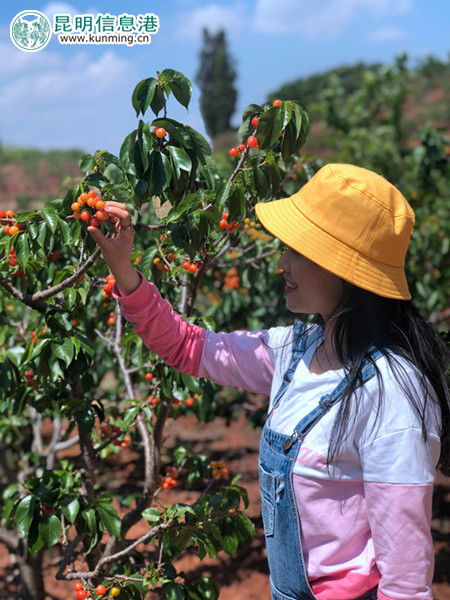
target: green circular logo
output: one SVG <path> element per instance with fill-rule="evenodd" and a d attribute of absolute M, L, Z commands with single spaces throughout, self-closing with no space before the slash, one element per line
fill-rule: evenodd
<path fill-rule="evenodd" d="M 48 18 L 42 12 L 30 10 L 31 11 L 23 11 L 15 16 L 11 23 L 10 30 L 10 36 L 12 41 L 16 47 L 23 51 L 30 52 L 38 51 L 44 48 L 50 40 L 52 32 L 51 24 Z"/>

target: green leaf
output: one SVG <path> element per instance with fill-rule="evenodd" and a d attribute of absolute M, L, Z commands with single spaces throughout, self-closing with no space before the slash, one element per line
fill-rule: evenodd
<path fill-rule="evenodd" d="M 65 302 L 64 303 L 66 308 L 69 310 L 73 307 L 76 302 L 77 296 L 77 291 L 73 288 L 66 288 L 63 292 Z"/>
<path fill-rule="evenodd" d="M 133 107 L 136 111 L 136 116 L 138 116 L 141 111 L 143 116 L 147 109 L 153 100 L 158 83 L 155 78 L 148 78 L 143 80 L 137 84 L 133 92 L 132 99 L 132 103 Z"/>
<path fill-rule="evenodd" d="M 47 225 L 45 219 L 44 222 L 39 225 L 38 230 L 37 242 L 41 248 L 44 247 L 45 243 L 46 236 L 47 230 Z"/>
<path fill-rule="evenodd" d="M 264 110 L 262 106 L 255 104 L 249 104 L 244 110 L 242 120 L 244 121 L 247 119 L 251 119 L 255 116 L 258 116 L 262 114 Z"/>
<path fill-rule="evenodd" d="M 180 169 L 188 172 L 192 169 L 192 162 L 190 158 L 186 152 L 181 148 L 170 145 L 168 145 L 167 148 L 171 157 L 173 169 L 178 180 L 180 176 Z"/>
<path fill-rule="evenodd" d="M 138 142 L 140 153 L 140 159 L 142 163 L 142 172 L 144 172 L 148 169 L 149 163 L 149 154 L 150 148 L 148 140 L 149 132 L 149 124 L 144 122 L 140 119 L 138 129 Z"/>
<path fill-rule="evenodd" d="M 140 409 L 139 406 L 132 406 L 125 411 L 123 419 L 126 424 L 129 425 L 132 423 L 136 416 L 139 412 Z"/>
<path fill-rule="evenodd" d="M 217 209 L 219 213 L 222 213 L 230 192 L 231 187 L 231 183 L 228 179 L 226 182 L 222 182 L 218 187 L 214 202 Z"/>
<path fill-rule="evenodd" d="M 186 600 L 186 596 L 183 587 L 179 584 L 171 581 L 164 584 L 162 588 L 163 593 L 166 600 Z"/>
<path fill-rule="evenodd" d="M 131 174 L 136 175 L 136 169 L 134 163 L 134 153 L 136 144 L 136 140 L 137 130 L 133 130 L 125 139 L 121 147 L 120 152 L 120 162 L 126 172 Z"/>
<path fill-rule="evenodd" d="M 139 269 L 145 277 L 148 277 L 151 271 L 153 261 L 158 251 L 156 247 L 150 247 L 145 251 L 141 257 L 141 260 L 139 264 Z"/>
<path fill-rule="evenodd" d="M 97 509 L 100 516 L 101 521 L 109 533 L 115 537 L 120 538 L 121 530 L 121 521 L 117 513 L 117 512 L 111 504 L 101 503 L 97 504 Z"/>
<path fill-rule="evenodd" d="M 146 508 L 142 513 L 142 517 L 151 525 L 156 523 L 160 521 L 162 516 L 160 511 L 158 509 L 154 508 Z"/>
<path fill-rule="evenodd" d="M 37 511 L 38 504 L 36 500 L 33 496 L 29 495 L 20 501 L 16 509 L 16 513 L 15 518 L 17 527 L 22 535 L 27 536 L 32 522 L 35 515 Z"/>
<path fill-rule="evenodd" d="M 97 532 L 97 520 L 95 510 L 92 508 L 83 511 L 82 515 L 84 519 L 86 526 L 86 531 L 90 536 L 94 536 Z"/>
<path fill-rule="evenodd" d="M 150 103 L 150 107 L 155 115 L 159 115 L 157 114 L 163 109 L 164 105 L 164 95 L 162 90 L 160 86 L 158 84 L 155 89 L 155 92 L 153 97 Z"/>
<path fill-rule="evenodd" d="M 74 353 L 74 346 L 72 341 L 68 338 L 64 338 L 63 342 L 52 342 L 51 347 L 52 354 L 58 358 L 64 361 L 67 367 L 69 366 L 73 359 Z"/>
<path fill-rule="evenodd" d="M 65 497 L 61 503 L 61 509 L 63 514 L 72 525 L 75 521 L 79 511 L 80 507 L 80 503 L 78 498 L 74 497 Z"/>
<path fill-rule="evenodd" d="M 169 185 L 172 174 L 172 168 L 169 160 L 167 156 L 159 151 L 152 151 L 150 155 L 150 166 L 151 170 L 150 175 L 148 193 L 151 196 L 159 196 L 164 189 Z"/>
<path fill-rule="evenodd" d="M 81 157 L 79 164 L 81 171 L 86 175 L 92 171 L 94 166 L 94 160 L 92 156 L 93 155 L 86 154 Z"/>
<path fill-rule="evenodd" d="M 194 378 L 188 374 L 183 373 L 182 376 L 182 380 L 184 384 L 188 389 L 191 392 L 196 393 L 200 393 L 202 390 L 201 386 L 198 379 Z"/>
<path fill-rule="evenodd" d="M 53 514 L 48 514 L 43 516 L 39 523 L 39 534 L 44 544 L 48 548 L 50 548 L 56 544 L 59 540 L 61 536 L 62 532 L 62 527 L 61 522 L 57 516 Z"/>
<path fill-rule="evenodd" d="M 209 331 L 215 331 L 215 324 L 214 320 L 210 317 L 206 316 L 202 316 L 201 319 L 201 321 L 204 327 Z"/>
<path fill-rule="evenodd" d="M 162 127 L 166 130 L 170 137 L 171 141 L 175 141 L 179 144 L 185 148 L 191 149 L 192 147 L 191 138 L 189 134 L 186 130 L 186 126 L 179 122 L 173 119 L 167 118 L 159 118 L 152 121 L 152 126 L 157 127 Z"/>
<path fill-rule="evenodd" d="M 275 144 L 279 140 L 283 125 L 283 117 L 281 112 L 278 107 L 273 107 L 264 113 L 259 120 L 256 136 L 258 140 L 259 148 L 264 149 L 269 148 Z"/>
<path fill-rule="evenodd" d="M 253 169 L 253 176 L 255 188 L 258 195 L 261 199 L 265 199 L 269 192 L 269 183 L 265 174 L 263 170 L 256 166 Z"/>
<path fill-rule="evenodd" d="M 71 229 L 67 222 L 63 219 L 59 217 L 58 218 L 58 223 L 59 229 L 61 233 L 62 239 L 65 245 L 69 245 L 71 242 Z"/>
<path fill-rule="evenodd" d="M 173 381 L 171 376 L 167 375 L 162 378 L 161 383 L 161 390 L 164 396 L 168 398 L 171 398 L 173 394 L 172 389 L 173 391 Z"/>
<path fill-rule="evenodd" d="M 141 338 L 139 338 L 134 343 L 130 353 L 130 359 L 133 365 L 137 367 L 142 368 L 144 361 L 144 347 L 143 342 Z"/>
<path fill-rule="evenodd" d="M 185 125 L 185 130 L 189 133 L 191 140 L 192 145 L 199 159 L 202 164 L 206 164 L 207 157 L 211 155 L 211 147 L 205 138 L 199 133 L 188 125 Z"/>
<path fill-rule="evenodd" d="M 19 235 L 14 244 L 14 250 L 16 254 L 18 260 L 23 269 L 25 269 L 28 263 L 30 252 L 28 236 L 23 235 Z"/>
<path fill-rule="evenodd" d="M 188 79 L 180 72 L 170 69 L 166 69 L 160 74 L 165 77 L 169 84 L 172 92 L 177 101 L 186 108 L 188 108 L 192 92 L 192 85 L 189 79 Z"/>
<path fill-rule="evenodd" d="M 54 234 L 58 225 L 58 215 L 52 205 L 47 205 L 43 208 L 42 213 L 45 221 L 50 230 Z"/>

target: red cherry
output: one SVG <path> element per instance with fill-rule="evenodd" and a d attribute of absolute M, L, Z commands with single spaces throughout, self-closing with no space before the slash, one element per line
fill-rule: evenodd
<path fill-rule="evenodd" d="M 151 381 L 153 379 L 153 375 L 151 373 L 147 373 L 145 374 L 145 378 L 147 381 Z"/>
<path fill-rule="evenodd" d="M 183 269 L 188 270 L 189 270 L 191 265 L 189 261 L 185 260 L 184 262 L 183 260 Z"/>
<path fill-rule="evenodd" d="M 76 593 L 77 600 L 85 600 L 87 596 L 87 592 L 84 590 L 81 590 Z"/>
<path fill-rule="evenodd" d="M 259 120 L 260 117 L 255 116 L 251 121 L 252 126 L 255 128 L 257 128 Z"/>
<path fill-rule="evenodd" d="M 274 107 L 278 107 L 282 105 L 282 100 L 278 99 L 277 99 L 273 101 L 273 105 Z"/>
<path fill-rule="evenodd" d="M 257 137 L 251 136 L 250 135 L 247 141 L 247 145 L 251 148 L 258 148 L 258 142 L 256 138 Z"/>
<path fill-rule="evenodd" d="M 241 152 L 244 152 L 246 148 L 245 144 L 239 144 L 238 148 L 239 148 Z"/>
<path fill-rule="evenodd" d="M 93 216 L 92 216 L 89 221 L 89 225 L 93 227 L 99 227 L 100 223 L 99 219 Z"/>
<path fill-rule="evenodd" d="M 87 210 L 83 211 L 82 211 L 80 215 L 81 220 L 85 221 L 85 222 L 89 221 L 91 217 L 91 213 Z"/>
<path fill-rule="evenodd" d="M 234 147 L 229 150 L 229 155 L 233 157 L 239 156 L 240 152 L 238 148 Z"/>
<path fill-rule="evenodd" d="M 104 585 L 101 584 L 97 586 L 96 591 L 97 595 L 99 595 L 100 596 L 105 594 L 106 593 L 106 589 Z"/>
<path fill-rule="evenodd" d="M 226 219 L 222 219 L 219 224 L 220 229 L 222 230 L 226 229 L 228 224 Z"/>
<path fill-rule="evenodd" d="M 191 264 L 189 268 L 189 270 L 191 273 L 195 273 L 196 272 L 198 268 L 196 264 Z"/>

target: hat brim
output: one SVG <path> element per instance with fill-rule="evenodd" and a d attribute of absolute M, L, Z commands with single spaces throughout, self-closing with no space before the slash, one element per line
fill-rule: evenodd
<path fill-rule="evenodd" d="M 290 198 L 285 198 L 265 203 L 258 203 L 255 208 L 258 217 L 264 228 L 287 245 L 322 267 L 354 285 L 383 297 L 407 300 L 412 299 L 409 291 L 404 269 L 378 262 L 363 255 L 326 232 L 306 217 Z"/>

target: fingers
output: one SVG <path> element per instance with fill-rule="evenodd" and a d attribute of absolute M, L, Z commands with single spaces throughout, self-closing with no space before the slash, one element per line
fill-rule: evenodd
<path fill-rule="evenodd" d="M 102 232 L 96 227 L 91 226 L 87 226 L 87 230 L 91 235 L 95 242 L 101 247 L 102 247 L 103 243 L 106 239 Z"/>
<path fill-rule="evenodd" d="M 131 219 L 128 210 L 127 206 L 125 204 L 112 201 L 105 202 L 105 209 L 110 219 L 114 224 L 118 224 L 121 226 L 126 227 L 131 224 Z"/>

